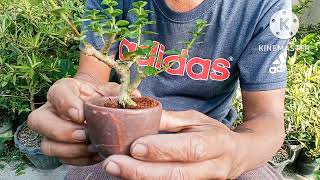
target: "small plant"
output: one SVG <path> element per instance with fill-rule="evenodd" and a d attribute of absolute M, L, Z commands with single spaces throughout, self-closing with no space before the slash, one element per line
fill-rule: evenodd
<path fill-rule="evenodd" d="M 313 33 L 309 33 L 301 39 L 293 38 L 290 44 L 291 45 L 290 49 L 294 49 L 295 51 L 292 58 L 290 60 L 292 65 L 294 63 L 307 64 L 311 65 L 317 63 L 315 62 L 320 61 L 320 34 Z"/>
<path fill-rule="evenodd" d="M 286 94 L 286 104 L 285 115 L 287 136 L 287 140 L 290 144 L 291 141 L 299 141 L 306 149 L 308 155 L 313 158 L 318 158 L 320 155 L 320 124 L 319 120 L 320 114 L 320 108 L 319 104 L 320 100 L 320 81 L 319 60 L 315 65 L 297 64 L 288 64 L 289 75 L 288 86 Z"/>
<path fill-rule="evenodd" d="M 12 111 L 19 114 L 23 112 L 29 112 L 46 101 L 46 95 L 47 91 L 54 81 L 61 78 L 75 75 L 76 69 L 74 62 L 78 61 L 78 53 L 75 49 L 79 44 L 70 37 L 70 32 L 65 24 L 63 20 L 59 20 L 54 16 L 44 7 L 48 6 L 46 2 L 35 0 L 16 1 L 12 0 L 5 0 L 0 2 L 0 82 L 0 99 L 7 101 L 10 106 L 8 110 Z M 79 6 L 83 6 L 72 1 L 65 1 L 63 5 L 68 7 L 75 17 L 80 16 L 81 12 L 74 7 Z M 66 54 L 67 50 L 72 49 L 71 53 Z"/>
<path fill-rule="evenodd" d="M 298 3 L 299 4 L 296 4 L 293 8 L 293 12 L 299 15 L 303 14 L 303 13 L 306 9 L 310 7 L 313 2 L 313 0 L 299 0 Z"/>
<path fill-rule="evenodd" d="M 60 15 L 72 29 L 75 35 L 77 40 L 80 40 L 84 47 L 82 50 L 86 55 L 95 57 L 106 64 L 117 72 L 120 77 L 121 86 L 118 100 L 118 104 L 124 108 L 137 105 L 130 96 L 133 91 L 137 89 L 143 79 L 151 76 L 155 76 L 171 67 L 175 63 L 167 64 L 162 64 L 162 68 L 159 69 L 149 66 L 144 67 L 143 69 L 138 66 L 138 61 L 142 59 L 147 59 L 153 56 L 151 52 L 153 45 L 153 41 L 142 37 L 145 35 L 154 35 L 158 33 L 145 30 L 145 27 L 156 24 L 156 22 L 148 20 L 148 15 L 153 12 L 145 9 L 147 1 L 138 1 L 132 3 L 133 8 L 128 11 L 137 17 L 136 21 L 131 23 L 125 20 L 117 20 L 123 14 L 122 10 L 117 8 L 118 3 L 114 0 L 103 0 L 102 5 L 107 7 L 102 10 L 89 10 L 86 12 L 86 16 L 73 22 L 65 13 L 66 9 L 58 6 L 53 0 L 48 0 L 53 8 L 53 13 Z M 124 53 L 124 60 L 114 60 L 110 55 L 110 48 L 116 43 L 124 39 L 125 38 L 129 38 L 137 40 L 137 48 L 133 51 Z M 89 30 L 95 33 L 96 36 L 101 38 L 104 43 L 104 47 L 98 50 L 86 41 L 86 31 L 79 32 L 76 25 L 80 26 L 84 23 L 88 23 Z M 190 50 L 196 42 L 197 38 L 201 36 L 204 28 L 209 25 L 203 20 L 198 20 L 196 24 L 196 31 L 190 32 L 192 35 L 192 39 L 184 43 L 186 47 L 186 50 Z M 137 68 L 137 73 L 133 79 L 133 81 L 130 81 L 131 78 L 130 69 L 134 67 Z M 167 54 L 174 54 L 182 56 L 177 50 L 170 50 L 164 53 Z"/>
<path fill-rule="evenodd" d="M 320 170 L 316 170 L 313 174 L 314 179 L 316 180 L 320 180 Z M 320 167 L 320 159 L 317 159 L 316 161 Z"/>

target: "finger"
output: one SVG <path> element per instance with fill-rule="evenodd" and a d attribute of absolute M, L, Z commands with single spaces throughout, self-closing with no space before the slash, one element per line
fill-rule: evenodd
<path fill-rule="evenodd" d="M 196 129 L 197 128 L 214 123 L 213 119 L 199 112 L 193 110 L 190 110 L 186 111 L 163 111 L 161 118 L 160 129 L 161 131 L 174 132 L 178 132 L 192 128 Z"/>
<path fill-rule="evenodd" d="M 99 96 L 118 96 L 120 91 L 120 87 L 122 87 L 118 84 L 113 82 L 109 82 L 104 85 L 97 88 L 94 90 L 98 91 Z M 141 95 L 140 91 L 136 90 L 131 94 L 134 97 L 141 97 Z"/>
<path fill-rule="evenodd" d="M 95 92 L 92 85 L 83 81 L 78 80 L 69 78 L 70 79 L 63 79 L 56 82 L 49 90 L 47 99 L 53 106 L 62 117 L 66 117 L 71 120 L 75 122 L 82 123 L 84 120 L 83 105 L 84 107 L 83 99 L 79 98 L 82 97 L 88 97 L 92 96 Z"/>
<path fill-rule="evenodd" d="M 218 166 L 218 162 L 214 160 L 207 161 L 194 163 L 163 163 L 145 162 L 134 159 L 128 156 L 114 155 L 105 160 L 103 167 L 110 175 L 117 176 L 126 179 L 139 179 L 144 180 L 167 179 L 221 179 L 225 179 L 226 175 L 225 170 Z"/>
<path fill-rule="evenodd" d="M 79 158 L 61 158 L 59 159 L 61 163 L 68 165 L 79 166 L 87 166 L 96 164 L 102 161 L 102 159 L 99 155 L 95 155 L 95 156 Z"/>
<path fill-rule="evenodd" d="M 88 145 L 86 144 L 76 144 L 62 143 L 53 141 L 46 138 L 44 138 L 41 143 L 41 149 L 44 154 L 48 156 L 58 157 L 63 158 L 72 158 L 85 157 L 89 157 L 97 153 L 95 152 L 91 152 Z"/>
<path fill-rule="evenodd" d="M 33 130 L 43 135 L 44 136 L 56 141 L 63 142 L 76 143 L 85 142 L 87 141 L 87 137 L 86 133 L 85 128 L 84 126 L 73 122 L 64 120 L 57 116 L 54 111 L 55 111 L 50 104 L 48 101 L 45 105 L 34 111 L 29 115 L 27 122 L 29 127 Z"/>
<path fill-rule="evenodd" d="M 216 158 L 222 155 L 226 149 L 224 145 L 225 145 L 224 138 L 220 138 L 221 135 L 217 134 L 217 136 L 211 135 L 207 132 L 193 132 L 191 133 L 171 134 L 167 134 L 153 135 L 140 138 L 133 143 L 131 147 L 131 155 L 137 159 L 149 161 L 166 162 L 194 162 L 206 160 Z"/>

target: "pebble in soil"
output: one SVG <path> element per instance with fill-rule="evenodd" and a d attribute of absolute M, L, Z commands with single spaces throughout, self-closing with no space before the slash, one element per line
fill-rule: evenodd
<path fill-rule="evenodd" d="M 280 163 L 285 161 L 289 159 L 290 157 L 290 148 L 287 146 L 282 146 L 282 147 L 276 154 L 273 158 L 272 161 L 276 163 Z"/>
<path fill-rule="evenodd" d="M 26 126 L 18 133 L 18 137 L 21 143 L 25 146 L 31 148 L 39 148 L 41 145 L 41 139 L 42 139 L 41 135 L 40 135 Z"/>

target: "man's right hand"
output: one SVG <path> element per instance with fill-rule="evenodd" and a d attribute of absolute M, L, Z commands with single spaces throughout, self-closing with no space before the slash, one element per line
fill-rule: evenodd
<path fill-rule="evenodd" d="M 88 141 L 85 129 L 84 108 L 84 102 L 90 99 L 101 95 L 102 92 L 106 96 L 114 96 L 118 94 L 120 88 L 119 84 L 113 83 L 108 83 L 102 86 L 80 79 L 69 78 L 67 79 L 62 79 L 56 82 L 50 89 L 48 93 L 48 102 L 44 105 L 30 114 L 27 121 L 29 127 L 44 136 L 41 146 L 42 151 L 45 155 L 58 157 L 64 164 L 77 165 L 88 165 L 97 163 L 101 160 Z M 139 93 L 135 91 L 135 95 L 139 95 Z"/>

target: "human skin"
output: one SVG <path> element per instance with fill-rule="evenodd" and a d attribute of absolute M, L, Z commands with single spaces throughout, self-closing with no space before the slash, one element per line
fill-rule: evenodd
<path fill-rule="evenodd" d="M 232 179 L 249 170 L 256 168 L 269 160 L 281 146 L 285 137 L 284 124 L 284 88 L 280 90 L 252 92 L 242 91 L 244 110 L 244 123 L 232 131 L 221 123 L 199 112 L 192 110 L 176 112 L 172 111 L 163 111 L 160 129 L 178 133 L 155 135 L 140 138 L 133 143 L 131 149 L 131 156 L 115 155 L 105 160 L 104 165 L 107 173 L 127 179 Z M 95 96 L 99 96 L 96 90 L 107 95 L 117 94 L 119 85 L 107 82 L 110 72 L 110 68 L 92 57 L 81 54 L 79 71 L 75 78 L 60 80 L 51 87 L 48 93 L 48 102 L 42 107 L 31 113 L 28 119 L 28 125 L 45 137 L 41 145 L 43 152 L 47 155 L 59 157 L 65 164 L 78 165 L 87 165 L 102 161 L 88 144 L 84 128 L 83 102 Z M 177 12 L 187 12 L 199 5 L 203 0 L 184 1 L 186 0 L 165 0 L 169 7 Z M 134 95 L 140 95 L 136 91 Z"/>

